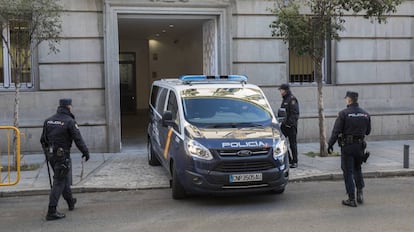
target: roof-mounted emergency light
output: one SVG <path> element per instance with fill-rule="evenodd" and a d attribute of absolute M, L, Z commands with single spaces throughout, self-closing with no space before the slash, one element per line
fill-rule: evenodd
<path fill-rule="evenodd" d="M 179 80 L 186 82 L 193 82 L 212 81 L 232 81 L 243 82 L 247 82 L 247 76 L 241 75 L 218 75 L 214 76 L 200 75 L 184 75 L 179 77 Z"/>

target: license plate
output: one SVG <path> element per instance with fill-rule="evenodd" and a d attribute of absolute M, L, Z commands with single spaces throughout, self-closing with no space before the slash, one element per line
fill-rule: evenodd
<path fill-rule="evenodd" d="M 234 174 L 229 176 L 229 179 L 230 183 L 244 182 L 261 181 L 262 181 L 262 173 L 255 173 L 253 174 Z"/>

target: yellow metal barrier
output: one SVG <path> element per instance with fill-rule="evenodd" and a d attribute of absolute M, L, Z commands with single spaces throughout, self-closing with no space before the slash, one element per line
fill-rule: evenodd
<path fill-rule="evenodd" d="M 20 133 L 19 129 L 13 126 L 0 126 L 0 130 L 6 130 L 7 138 L 7 158 L 3 161 L 3 152 L 1 149 L 1 144 L 3 144 L 2 140 L 2 135 L 0 138 L 0 186 L 9 186 L 16 185 L 20 180 Z M 3 170 L 3 166 L 6 162 L 7 164 L 6 170 Z M 12 164 L 12 155 L 16 158 Z M 11 131 L 14 131 L 14 136 L 11 135 Z M 13 166 L 15 166 L 15 170 L 11 170 Z M 12 181 L 12 176 L 16 180 Z M 6 173 L 4 177 L 3 176 L 4 171 Z"/>

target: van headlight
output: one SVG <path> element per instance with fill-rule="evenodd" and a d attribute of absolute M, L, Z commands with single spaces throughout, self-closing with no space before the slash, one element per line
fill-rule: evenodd
<path fill-rule="evenodd" d="M 185 142 L 185 147 L 187 154 L 193 157 L 205 160 L 212 160 L 213 158 L 213 157 L 209 150 L 198 142 L 194 140 L 190 139 L 187 139 Z"/>
<path fill-rule="evenodd" d="M 282 165 L 284 163 L 285 153 L 287 152 L 287 148 L 286 141 L 284 139 L 280 139 L 276 145 L 274 145 L 273 150 L 273 157 L 275 160 L 279 160 Z"/>

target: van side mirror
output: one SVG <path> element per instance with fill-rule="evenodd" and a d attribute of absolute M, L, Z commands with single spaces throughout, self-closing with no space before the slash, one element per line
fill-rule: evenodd
<path fill-rule="evenodd" d="M 166 127 L 170 126 L 174 126 L 175 124 L 175 122 L 173 120 L 173 116 L 171 111 L 165 111 L 162 116 L 162 126 Z"/>
<path fill-rule="evenodd" d="M 286 109 L 284 108 L 280 108 L 278 109 L 277 118 L 278 122 L 281 123 L 285 120 L 287 116 Z"/>

